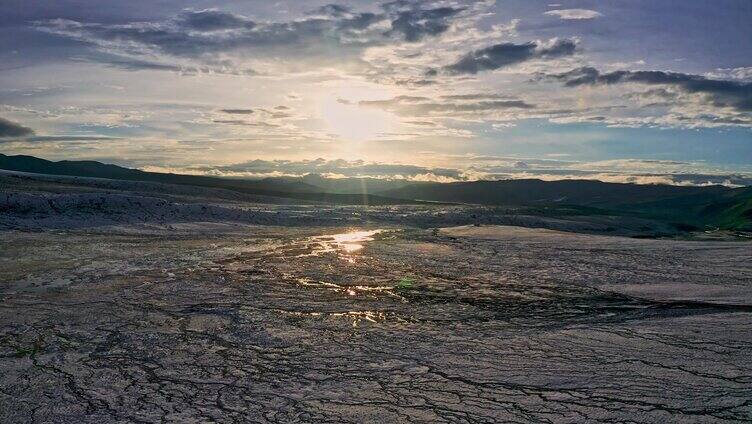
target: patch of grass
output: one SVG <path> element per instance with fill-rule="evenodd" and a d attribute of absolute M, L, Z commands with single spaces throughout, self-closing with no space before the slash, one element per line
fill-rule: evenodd
<path fill-rule="evenodd" d="M 408 277 L 403 277 L 398 283 L 395 287 L 396 289 L 401 290 L 412 289 L 415 282 L 413 278 Z"/>

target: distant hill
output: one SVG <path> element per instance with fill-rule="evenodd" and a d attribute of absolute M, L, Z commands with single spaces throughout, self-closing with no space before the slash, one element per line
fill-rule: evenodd
<path fill-rule="evenodd" d="M 713 222 L 720 228 L 728 228 L 747 231 L 752 231 L 752 186 L 736 190 L 725 196 L 723 200 L 714 205 L 710 204 L 704 207 L 700 214 L 707 220 Z"/>
<path fill-rule="evenodd" d="M 559 215 L 572 213 L 615 216 L 634 216 L 658 220 L 688 228 L 715 228 L 752 231 L 752 187 L 734 189 L 721 186 L 690 187 L 686 186 L 624 184 L 585 180 L 544 181 L 535 179 L 446 183 L 419 183 L 400 180 L 382 180 L 371 178 L 327 179 L 315 174 L 297 178 L 271 178 L 260 180 L 249 180 L 178 174 L 147 172 L 94 161 L 50 161 L 30 156 L 9 156 L 0 154 L 0 169 L 32 173 L 141 181 L 226 189 L 248 194 L 335 204 L 362 205 L 414 204 L 423 202 L 455 204 L 459 203 L 492 206 L 539 208 L 540 213 Z"/>
<path fill-rule="evenodd" d="M 699 194 L 712 197 L 727 192 L 731 189 L 722 186 L 694 187 L 663 185 L 648 185 L 609 183 L 591 180 L 571 180 L 545 181 L 534 179 L 485 181 L 450 183 L 435 183 L 409 186 L 379 193 L 388 197 L 418 199 L 431 201 L 456 202 L 490 205 L 530 205 L 563 204 L 587 206 L 606 207 L 624 204 L 640 203 Z"/>
<path fill-rule="evenodd" d="M 419 185 L 423 183 L 400 179 L 386 179 L 367 177 L 325 178 L 318 174 L 308 174 L 301 177 L 275 177 L 267 179 L 269 181 L 284 181 L 288 183 L 303 183 L 328 193 L 353 194 L 377 194 L 396 189 L 414 185 Z"/>
<path fill-rule="evenodd" d="M 363 204 L 374 205 L 414 203 L 405 199 L 391 199 L 380 196 L 355 194 L 327 193 L 322 188 L 313 186 L 302 181 L 288 181 L 280 179 L 244 180 L 180 174 L 147 172 L 94 161 L 50 161 L 30 156 L 19 155 L 11 156 L 0 154 L 0 169 L 31 173 L 138 181 L 143 181 L 227 189 L 249 194 L 296 199 L 318 202 L 340 204 Z"/>
<path fill-rule="evenodd" d="M 622 211 L 633 211 L 666 221 L 674 221 L 688 223 L 697 227 L 713 227 L 723 229 L 747 231 L 752 231 L 752 187 L 743 187 L 712 193 L 704 192 L 690 195 L 659 200 L 655 201 L 622 205 Z"/>
<path fill-rule="evenodd" d="M 593 213 L 617 216 L 627 215 L 659 220 L 687 229 L 715 228 L 731 230 L 752 231 L 752 187 L 732 188 L 721 186 L 691 186 L 647 185 L 608 183 L 590 180 L 571 180 L 545 181 L 532 179 L 528 180 L 483 181 L 442 184 L 436 183 L 408 186 L 379 193 L 388 197 L 444 202 L 468 203 L 485 205 L 508 206 L 522 205 L 560 208 L 566 205 L 597 208 Z"/>
<path fill-rule="evenodd" d="M 301 182 L 270 181 L 266 182 L 246 180 L 234 180 L 203 176 L 166 173 L 147 172 L 94 161 L 50 161 L 30 156 L 9 156 L 0 154 L 0 169 L 43 174 L 60 175 L 156 182 L 205 186 L 214 186 L 231 185 L 237 187 L 263 191 L 296 192 L 317 192 L 321 190 Z"/>

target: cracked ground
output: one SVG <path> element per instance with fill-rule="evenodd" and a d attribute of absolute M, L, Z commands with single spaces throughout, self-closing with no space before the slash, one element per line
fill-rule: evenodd
<path fill-rule="evenodd" d="M 186 224 L 167 227 L 2 232 L 0 251 L 0 423 L 321 422 L 414 422 L 418 423 L 563 422 L 748 422 L 752 420 L 752 253 L 749 243 L 648 240 L 582 235 L 509 227 L 465 227 L 441 230 L 398 228 L 304 228 Z"/>

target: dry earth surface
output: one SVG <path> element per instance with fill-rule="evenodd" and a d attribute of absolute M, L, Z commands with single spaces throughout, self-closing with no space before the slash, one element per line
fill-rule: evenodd
<path fill-rule="evenodd" d="M 448 229 L 293 227 L 198 223 L 3 232 L 0 244 L 0 422 L 44 422 L 638 422 L 742 422 L 752 420 L 751 250 L 749 243 L 647 240 L 575 234 L 513 227 L 461 227 Z"/>

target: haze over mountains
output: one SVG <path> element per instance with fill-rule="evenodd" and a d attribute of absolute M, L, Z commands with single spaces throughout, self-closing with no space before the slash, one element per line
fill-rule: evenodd
<path fill-rule="evenodd" d="M 732 188 L 721 186 L 706 186 L 702 187 L 608 183 L 590 180 L 562 180 L 558 181 L 522 180 L 482 181 L 450 183 L 432 183 L 362 178 L 327 179 L 317 175 L 309 175 L 299 178 L 282 177 L 257 180 L 230 179 L 205 176 L 147 172 L 94 161 L 64 161 L 54 162 L 30 156 L 8 156 L 0 154 L 0 169 L 19 172 L 161 183 L 223 189 L 248 194 L 295 201 L 350 205 L 426 204 L 431 203 L 537 208 L 550 215 L 573 214 L 641 217 L 672 223 L 680 228 L 693 229 L 713 228 L 746 231 L 752 229 L 752 187 Z"/>

